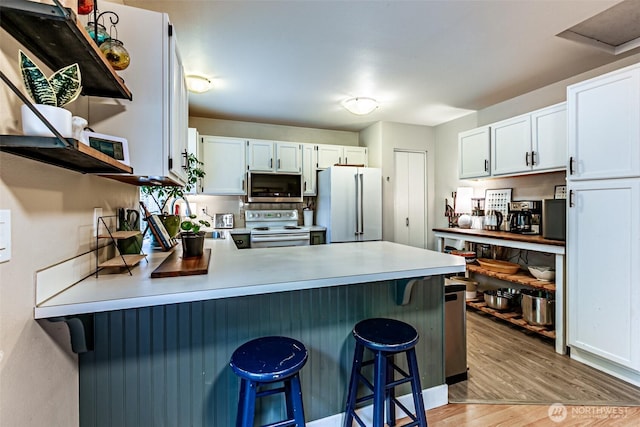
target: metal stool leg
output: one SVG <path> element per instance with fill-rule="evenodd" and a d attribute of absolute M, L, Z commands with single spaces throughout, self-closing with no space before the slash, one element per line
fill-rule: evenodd
<path fill-rule="evenodd" d="M 347 402 L 343 427 L 352 427 L 355 409 L 359 379 L 362 363 L 363 361 L 364 347 L 361 343 L 356 343 L 349 386 L 347 398 Z"/>
<path fill-rule="evenodd" d="M 427 427 L 427 422 L 421 386 L 418 365 L 414 347 L 406 351 L 409 373 L 412 378 L 411 383 L 416 417 L 419 422 L 419 427 Z"/>

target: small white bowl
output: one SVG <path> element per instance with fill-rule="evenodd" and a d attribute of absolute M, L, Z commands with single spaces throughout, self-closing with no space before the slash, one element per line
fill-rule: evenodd
<path fill-rule="evenodd" d="M 544 281 L 551 281 L 555 279 L 555 271 L 553 268 L 544 266 L 529 266 L 528 268 L 530 272 L 536 279 Z"/>

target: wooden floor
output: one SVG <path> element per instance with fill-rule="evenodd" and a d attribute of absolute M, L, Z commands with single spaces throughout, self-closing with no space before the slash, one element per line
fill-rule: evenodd
<path fill-rule="evenodd" d="M 535 404 L 546 405 L 557 403 L 574 405 L 640 406 L 640 389 L 620 380 L 575 361 L 566 356 L 555 353 L 552 341 L 531 332 L 527 332 L 484 313 L 467 309 L 467 328 L 469 380 L 449 386 L 449 403 Z"/>

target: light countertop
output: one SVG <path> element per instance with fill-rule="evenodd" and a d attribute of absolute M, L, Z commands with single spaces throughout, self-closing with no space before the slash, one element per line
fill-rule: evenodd
<path fill-rule="evenodd" d="M 70 287 L 35 307 L 35 319 L 177 303 L 352 284 L 465 272 L 464 260 L 459 257 L 384 241 L 238 250 L 226 231 L 227 238 L 217 240 L 207 239 L 205 245 L 213 250 L 207 275 L 201 275 L 150 279 L 151 273 L 170 253 L 153 251 L 148 256 L 149 262 L 143 261 L 132 270 L 133 277 L 126 273 L 110 274 L 104 271 L 98 277 L 92 276 Z M 179 245 L 174 250 L 182 251 Z"/>

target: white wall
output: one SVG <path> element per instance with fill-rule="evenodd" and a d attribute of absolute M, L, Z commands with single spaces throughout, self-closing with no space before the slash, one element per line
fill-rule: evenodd
<path fill-rule="evenodd" d="M 389 122 L 379 122 L 364 130 L 360 133 L 360 145 L 369 147 L 369 166 L 382 168 L 383 184 L 383 240 L 394 241 L 394 178 L 395 174 L 394 167 L 394 149 L 418 150 L 427 152 L 427 230 L 432 229 L 431 220 L 434 216 L 433 207 L 433 198 L 435 187 L 435 135 L 434 128 L 430 127 Z"/>
<path fill-rule="evenodd" d="M 78 377 L 77 356 L 71 352 L 69 334 L 65 323 L 36 322 L 33 317 L 35 294 L 35 272 L 87 252 L 95 241 L 93 234 L 93 207 L 103 207 L 105 215 L 114 212 L 117 207 L 137 208 L 137 188 L 111 180 L 70 171 L 6 153 L 0 153 L 0 209 L 10 209 L 12 224 L 12 260 L 0 264 L 0 427 L 78 426 Z M 4 84 L 0 82 L 0 134 L 20 134 L 19 106 L 21 102 Z M 6 33 L 0 30 L 0 67 L 16 86 L 21 87 L 17 61 L 18 44 Z M 83 107 L 82 99 L 69 106 L 74 112 Z"/>

